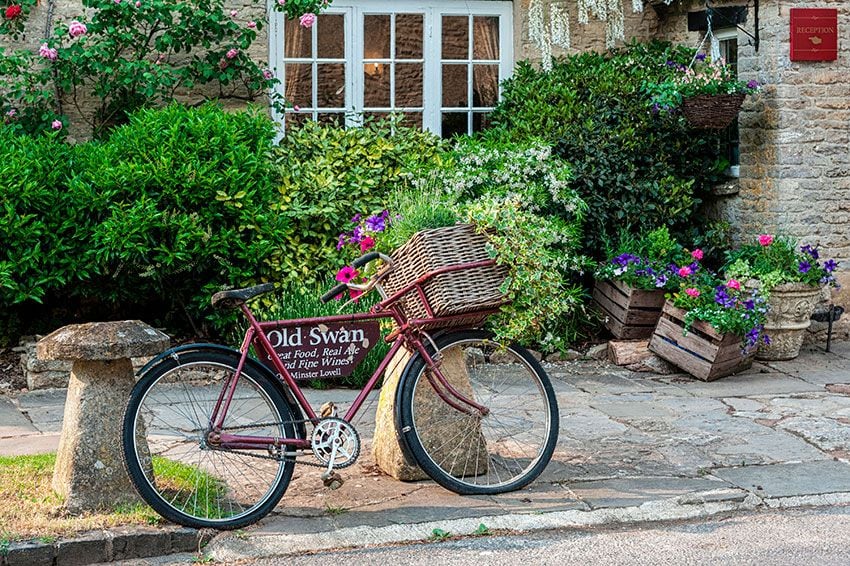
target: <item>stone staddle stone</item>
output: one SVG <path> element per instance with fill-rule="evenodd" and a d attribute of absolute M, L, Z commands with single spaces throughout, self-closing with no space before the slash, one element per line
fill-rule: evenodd
<path fill-rule="evenodd" d="M 44 360 L 69 360 L 73 363 L 69 383 L 62 430 L 52 484 L 55 491 L 64 497 L 67 510 L 74 513 L 103 508 L 112 508 L 118 504 L 139 500 L 123 467 L 121 431 L 123 415 L 135 378 L 130 358 L 157 355 L 169 346 L 170 338 L 139 320 L 80 324 L 63 327 L 39 341 L 37 348 L 38 358 Z"/>
<path fill-rule="evenodd" d="M 376 413 L 376 423 L 373 444 L 373 456 L 378 467 L 385 473 L 401 481 L 415 481 L 429 478 L 414 462 L 408 463 L 398 442 L 394 416 L 396 392 L 403 371 L 411 356 L 410 352 L 402 348 L 394 356 L 386 370 Z M 438 461 L 450 461 L 466 463 L 470 469 L 476 469 L 481 473 L 486 473 L 488 465 L 488 454 L 483 436 L 475 447 L 452 445 L 445 446 L 445 439 L 457 436 L 457 427 L 466 420 L 468 426 L 476 427 L 480 436 L 480 422 L 475 419 L 458 418 L 458 412 L 443 401 L 434 391 L 428 380 L 423 377 L 417 385 L 416 395 L 417 415 L 430 415 L 423 420 L 433 420 L 439 424 L 420 432 L 425 445 L 442 447 L 435 456 Z M 461 349 L 454 348 L 444 353 L 442 365 L 446 379 L 460 392 L 466 396 L 473 397 L 467 367 Z"/>

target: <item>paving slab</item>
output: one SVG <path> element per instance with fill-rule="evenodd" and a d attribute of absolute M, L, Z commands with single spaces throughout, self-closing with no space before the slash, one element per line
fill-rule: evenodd
<path fill-rule="evenodd" d="M 631 477 L 579 483 L 568 482 L 567 486 L 578 498 L 586 503 L 593 509 L 633 506 L 660 499 L 667 499 L 700 492 L 709 492 L 730 487 L 728 483 L 714 479 L 702 478 L 658 477 Z"/>
<path fill-rule="evenodd" d="M 9 438 L 26 435 L 35 434 L 39 432 L 38 430 L 28 418 L 21 413 L 11 399 L 4 397 L 0 397 L 0 439 Z"/>
<path fill-rule="evenodd" d="M 745 397 L 759 395 L 778 395 L 790 393 L 823 391 L 822 386 L 780 373 L 753 373 L 729 376 L 713 382 L 705 382 L 693 379 L 679 378 L 669 378 L 670 382 L 685 390 L 692 395 L 699 397 L 717 398 L 732 397 Z"/>
<path fill-rule="evenodd" d="M 21 409 L 26 409 L 34 407 L 60 406 L 64 406 L 67 395 L 67 389 L 63 388 L 49 389 L 25 392 L 16 396 L 16 402 Z"/>
<path fill-rule="evenodd" d="M 850 465 L 833 460 L 820 461 L 717 469 L 712 471 L 713 475 L 734 485 L 753 492 L 762 497 L 793 497 L 843 492 L 850 492 Z"/>
<path fill-rule="evenodd" d="M 591 406 L 596 409 L 609 416 L 619 420 L 656 419 L 667 417 L 671 417 L 675 414 L 668 408 L 659 403 L 648 400 L 644 402 L 628 402 L 616 403 L 592 401 Z"/>
<path fill-rule="evenodd" d="M 648 380 L 644 380 L 630 379 L 622 375 L 610 373 L 595 375 L 570 375 L 556 374 L 555 377 L 565 381 L 577 388 L 588 393 L 595 394 L 613 394 L 643 392 L 651 392 L 655 389 L 655 384 Z"/>
<path fill-rule="evenodd" d="M 10 438 L 0 438 L 0 455 L 5 456 L 17 456 L 43 454 L 56 452 L 58 449 L 60 434 L 54 433 L 52 434 L 32 434 L 25 436 L 21 436 Z"/>

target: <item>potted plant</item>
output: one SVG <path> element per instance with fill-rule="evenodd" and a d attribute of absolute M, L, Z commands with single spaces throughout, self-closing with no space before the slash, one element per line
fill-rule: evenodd
<path fill-rule="evenodd" d="M 650 342 L 649 349 L 661 357 L 701 380 L 710 381 L 747 369 L 752 364 L 753 356 L 759 344 L 771 342 L 764 330 L 766 307 L 764 298 L 754 289 L 747 289 L 738 281 L 732 278 L 724 283 L 707 273 L 683 282 L 679 290 L 671 295 L 664 305 L 660 319 Z"/>
<path fill-rule="evenodd" d="M 622 234 L 620 238 L 621 243 L 615 252 L 609 253 L 609 260 L 601 264 L 596 270 L 593 297 L 595 304 L 604 317 L 604 325 L 617 339 L 640 339 L 650 337 L 660 316 L 665 299 L 665 292 L 679 289 L 680 277 L 692 275 L 700 269 L 699 261 L 703 259 L 703 252 L 698 248 L 689 253 L 671 237 L 667 228 L 663 227 L 653 231 L 640 238 L 635 238 Z"/>
<path fill-rule="evenodd" d="M 704 129 L 724 129 L 735 119 L 746 96 L 755 92 L 761 87 L 755 79 L 747 82 L 738 80 L 734 69 L 722 59 L 713 62 L 708 55 L 701 53 L 696 55 L 691 66 L 685 66 L 673 61 L 666 61 L 673 74 L 665 81 L 647 85 L 646 89 L 651 97 L 651 108 L 654 113 L 671 112 L 681 109 L 686 120 L 692 127 Z"/>
<path fill-rule="evenodd" d="M 776 238 L 770 234 L 758 235 L 757 243 L 745 245 L 727 254 L 726 275 L 746 283 L 748 287 L 757 288 L 767 298 L 768 308 L 766 328 L 771 337 L 771 343 L 758 348 L 757 358 L 763 360 L 786 360 L 795 358 L 799 354 L 805 331 L 810 326 L 812 314 L 819 300 L 824 286 L 837 286 L 833 274 L 838 264 L 831 259 L 821 263 L 818 248 L 807 244 L 800 247 L 793 240 L 786 238 Z"/>

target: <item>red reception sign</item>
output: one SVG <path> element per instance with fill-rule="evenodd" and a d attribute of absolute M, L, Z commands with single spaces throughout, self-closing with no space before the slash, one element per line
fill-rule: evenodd
<path fill-rule="evenodd" d="M 838 26 L 837 9 L 815 8 L 791 8 L 790 13 L 791 30 L 790 41 L 790 60 L 795 61 L 832 61 L 837 59 L 838 45 Z"/>

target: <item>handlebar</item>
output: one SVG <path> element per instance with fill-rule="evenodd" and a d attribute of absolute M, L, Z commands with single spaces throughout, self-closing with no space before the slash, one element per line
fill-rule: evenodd
<path fill-rule="evenodd" d="M 360 268 L 377 259 L 381 259 L 391 268 L 393 263 L 391 258 L 378 252 L 370 252 L 353 261 L 351 265 L 355 268 Z M 350 288 L 347 283 L 341 283 L 334 287 L 322 296 L 320 300 L 324 303 L 326 303 L 336 298 Z M 384 271 L 366 285 L 365 290 L 370 290 L 378 281 Z M 363 290 L 363 286 L 359 285 L 355 287 Z"/>

